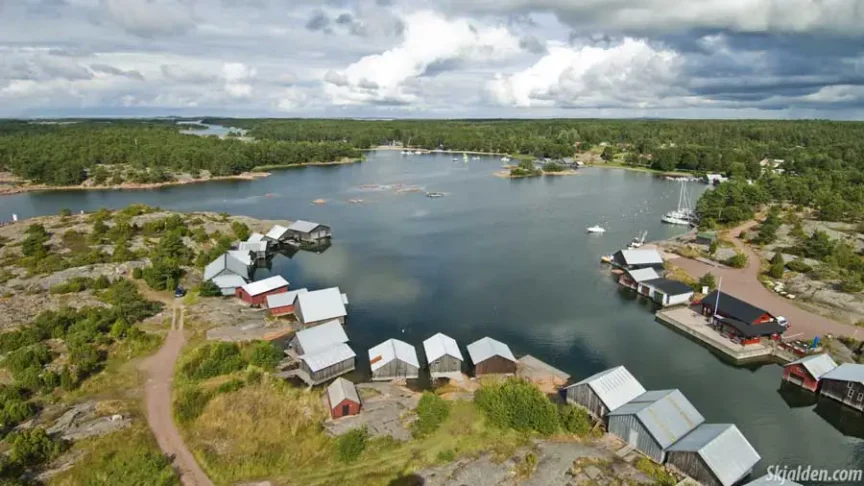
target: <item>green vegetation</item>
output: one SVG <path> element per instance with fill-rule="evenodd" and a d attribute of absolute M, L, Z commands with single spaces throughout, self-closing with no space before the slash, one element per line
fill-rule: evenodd
<path fill-rule="evenodd" d="M 436 394 L 428 392 L 424 392 L 419 400 L 416 412 L 417 414 L 417 419 L 412 425 L 412 434 L 415 438 L 427 436 L 436 430 L 446 419 L 449 414 L 450 408 L 448 403 Z"/>
<path fill-rule="evenodd" d="M 649 459 L 643 457 L 636 460 L 635 468 L 653 478 L 655 486 L 673 486 L 678 483 L 678 480 L 661 465 L 656 464 Z"/>
<path fill-rule="evenodd" d="M 758 236 L 752 240 L 754 243 L 761 244 L 772 244 L 776 239 L 776 232 L 783 222 L 780 216 L 780 212 L 779 207 L 773 205 L 766 219 L 765 219 L 760 226 Z"/>
<path fill-rule="evenodd" d="M 748 258 L 746 254 L 737 251 L 735 255 L 727 259 L 724 263 L 729 266 L 735 268 L 743 268 L 747 266 L 748 262 Z"/>
<path fill-rule="evenodd" d="M 771 260 L 769 270 L 768 272 L 770 276 L 776 279 L 780 279 L 783 278 L 785 271 L 785 262 L 781 252 L 776 252 L 774 256 Z"/>
<path fill-rule="evenodd" d="M 702 288 L 708 287 L 710 291 L 716 289 L 717 284 L 715 276 L 712 273 L 708 272 L 701 277 L 699 279 L 696 286 L 696 290 L 701 292 Z"/>
<path fill-rule="evenodd" d="M 50 293 L 55 294 L 59 294 L 76 293 L 91 289 L 94 290 L 102 290 L 107 288 L 111 285 L 111 281 L 104 275 L 103 275 L 95 279 L 87 277 L 74 277 L 65 283 L 56 285 L 50 288 Z"/>
<path fill-rule="evenodd" d="M 553 173 L 562 172 L 565 170 L 564 166 L 558 163 L 554 162 L 548 162 L 543 165 L 543 171 Z"/>
<path fill-rule="evenodd" d="M 366 447 L 368 436 L 367 428 L 361 427 L 350 431 L 336 440 L 336 448 L 338 460 L 342 462 L 353 462 L 358 459 Z"/>
<path fill-rule="evenodd" d="M 485 386 L 475 393 L 475 403 L 485 414 L 490 423 L 502 429 L 510 428 L 523 432 L 536 432 L 542 435 L 550 435 L 559 430 L 559 418 L 555 405 L 535 386 L 529 382 L 516 379 L 509 379 L 500 383 Z"/>
<path fill-rule="evenodd" d="M 838 290 L 848 293 L 855 293 L 864 291 L 864 262 L 852 244 L 846 241 L 832 239 L 826 232 L 817 229 L 809 236 L 803 235 L 797 238 L 794 246 L 783 249 L 783 252 L 805 258 L 818 260 L 822 264 L 816 269 L 811 269 L 809 265 L 797 259 L 784 265 L 792 271 L 808 273 L 810 277 L 821 280 L 836 281 Z"/>
<path fill-rule="evenodd" d="M 542 171 L 536 168 L 535 164 L 530 160 L 521 160 L 517 166 L 510 169 L 510 176 L 515 177 L 528 177 L 541 175 Z"/>
<path fill-rule="evenodd" d="M 583 408 L 570 405 L 564 405 L 559 407 L 559 420 L 562 430 L 568 433 L 580 436 L 586 436 L 591 430 L 594 424 L 587 411 Z"/>

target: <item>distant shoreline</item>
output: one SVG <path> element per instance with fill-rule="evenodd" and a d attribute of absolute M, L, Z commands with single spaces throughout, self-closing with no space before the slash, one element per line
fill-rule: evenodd
<path fill-rule="evenodd" d="M 0 187 L 0 196 L 18 194 L 30 192 L 63 191 L 113 190 L 144 190 L 153 189 L 170 186 L 204 183 L 213 181 L 236 180 L 256 180 L 262 178 L 269 177 L 271 174 L 267 172 L 246 172 L 240 174 L 228 176 L 218 176 L 206 178 L 169 181 L 156 183 L 125 183 L 117 185 L 98 185 L 86 186 L 82 185 L 70 186 L 53 186 L 42 184 L 29 184 L 23 181 L 22 185 L 12 185 Z"/>

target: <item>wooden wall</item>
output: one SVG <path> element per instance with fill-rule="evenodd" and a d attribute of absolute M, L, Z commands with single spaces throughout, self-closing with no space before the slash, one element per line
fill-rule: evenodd
<path fill-rule="evenodd" d="M 475 364 L 475 375 L 494 374 L 516 374 L 516 363 L 500 356 L 493 356 L 483 361 Z"/>
<path fill-rule="evenodd" d="M 672 465 L 685 474 L 705 486 L 724 486 L 714 475 L 699 455 L 698 453 L 686 451 L 671 451 L 667 453 L 667 464 Z"/>
<path fill-rule="evenodd" d="M 397 359 L 393 360 L 372 373 L 372 379 L 378 381 L 387 381 L 395 379 L 416 379 L 419 375 L 419 369 L 412 365 Z"/>
<path fill-rule="evenodd" d="M 302 361 L 301 365 L 303 369 L 312 379 L 315 384 L 319 384 L 349 372 L 355 369 L 355 358 L 350 358 L 314 373 L 310 369 L 305 361 Z"/>
<path fill-rule="evenodd" d="M 445 355 L 429 363 L 430 372 L 460 372 L 462 369 L 462 361 L 450 355 Z"/>
<path fill-rule="evenodd" d="M 588 384 L 581 384 L 583 385 L 573 386 L 566 389 L 566 400 L 568 403 L 581 405 L 587 409 L 593 415 L 599 419 L 604 418 L 609 411 L 597 394 L 592 390 Z"/>
<path fill-rule="evenodd" d="M 630 443 L 630 437 L 631 431 L 635 431 L 636 435 L 636 448 L 649 457 L 658 463 L 662 463 L 665 456 L 663 449 L 643 426 L 636 416 L 632 415 L 613 415 L 608 417 L 608 428 L 609 432 L 619 437 L 626 443 Z"/>
<path fill-rule="evenodd" d="M 822 378 L 822 381 L 820 394 L 831 398 L 860 411 L 864 411 L 864 383 L 841 381 Z"/>

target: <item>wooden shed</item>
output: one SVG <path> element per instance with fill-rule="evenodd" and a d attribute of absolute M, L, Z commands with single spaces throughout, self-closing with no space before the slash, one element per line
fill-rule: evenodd
<path fill-rule="evenodd" d="M 311 243 L 317 242 L 323 239 L 331 237 L 331 228 L 328 226 L 308 221 L 298 220 L 291 224 L 288 228 L 288 237 L 297 241 Z"/>
<path fill-rule="evenodd" d="M 295 335 L 289 344 L 289 350 L 299 356 L 318 352 L 349 341 L 349 340 L 342 326 L 338 321 L 334 320 L 316 327 L 299 331 Z"/>
<path fill-rule="evenodd" d="M 283 293 L 288 291 L 289 284 L 282 276 L 274 276 L 262 280 L 246 284 L 236 290 L 237 297 L 249 304 L 255 306 L 260 306 L 265 304 L 268 295 Z"/>
<path fill-rule="evenodd" d="M 455 374 L 461 373 L 462 365 L 464 360 L 457 343 L 454 339 L 441 333 L 437 333 L 423 342 L 423 345 L 431 376 L 434 379 L 444 376 L 449 377 Z"/>
<path fill-rule="evenodd" d="M 663 307 L 688 304 L 694 295 L 694 291 L 692 287 L 682 282 L 664 278 L 656 278 L 658 279 L 644 281 L 639 283 L 639 293 L 649 297 L 656 303 Z"/>
<path fill-rule="evenodd" d="M 810 391 L 817 392 L 819 385 L 821 377 L 839 366 L 827 353 L 814 355 L 806 356 L 785 365 L 783 373 L 783 380 L 799 386 Z"/>
<path fill-rule="evenodd" d="M 268 295 L 266 298 L 266 303 L 269 315 L 275 317 L 293 314 L 295 311 L 295 306 L 298 294 L 306 293 L 307 289 L 303 288 L 287 292 Z"/>
<path fill-rule="evenodd" d="M 331 347 L 300 356 L 301 363 L 299 377 L 310 386 L 318 385 L 338 376 L 351 372 L 355 369 L 355 359 L 356 355 L 350 347 L 346 343 L 342 343 Z"/>
<path fill-rule="evenodd" d="M 565 388 L 565 399 L 568 403 L 582 405 L 595 417 L 599 419 L 605 418 L 607 414 L 643 394 L 645 390 L 639 381 L 623 366 L 618 366 L 598 373 Z"/>
<path fill-rule="evenodd" d="M 419 375 L 419 363 L 415 348 L 407 343 L 394 339 L 390 339 L 368 350 L 373 381 L 387 381 L 397 379 L 417 379 Z"/>
<path fill-rule="evenodd" d="M 475 375 L 496 374 L 515 374 L 517 370 L 517 361 L 510 349 L 506 344 L 488 337 L 485 337 L 467 346 L 468 353 L 474 366 Z"/>
<path fill-rule="evenodd" d="M 820 395 L 836 400 L 848 406 L 860 411 L 864 411 L 864 364 L 844 363 L 834 369 L 824 374 L 821 378 Z"/>
<path fill-rule="evenodd" d="M 346 416 L 359 414 L 361 407 L 361 401 L 355 386 L 353 383 L 343 378 L 339 377 L 334 380 L 327 388 L 328 401 L 332 418 L 336 419 Z"/>
<path fill-rule="evenodd" d="M 732 486 L 741 483 L 751 472 L 761 457 L 734 424 L 702 424 L 667 449 L 667 463 L 705 486 Z"/>
<path fill-rule="evenodd" d="M 295 305 L 295 314 L 300 322 L 305 326 L 314 326 L 321 323 L 330 321 L 335 319 L 344 324 L 347 313 L 346 306 L 347 302 L 347 296 L 341 292 L 337 286 L 332 288 L 324 289 L 306 292 L 298 295 Z"/>
<path fill-rule="evenodd" d="M 656 462 L 664 463 L 666 449 L 704 422 L 704 418 L 679 390 L 663 390 L 659 391 L 648 391 L 608 414 L 608 430 Z"/>

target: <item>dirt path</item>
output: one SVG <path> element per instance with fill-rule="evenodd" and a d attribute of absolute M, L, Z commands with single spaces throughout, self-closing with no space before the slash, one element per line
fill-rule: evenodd
<path fill-rule="evenodd" d="M 163 452 L 174 457 L 175 468 L 179 471 L 183 484 L 189 486 L 208 486 L 213 484 L 198 465 L 193 455 L 186 446 L 173 421 L 171 395 L 174 368 L 180 351 L 185 343 L 184 328 L 185 307 L 178 303 L 172 309 L 172 325 L 163 345 L 158 352 L 143 363 L 142 368 L 148 375 L 145 391 L 145 398 L 148 422 L 159 445 Z"/>
<path fill-rule="evenodd" d="M 795 305 L 787 299 L 765 288 L 758 280 L 761 269 L 760 255 L 739 239 L 741 234 L 756 225 L 757 221 L 750 221 L 730 230 L 731 241 L 739 251 L 744 252 L 748 258 L 748 265 L 744 269 L 720 268 L 694 260 L 682 257 L 676 259 L 672 262 L 697 279 L 709 271 L 722 280 L 722 291 L 769 311 L 775 315 L 785 316 L 792 325 L 787 334 L 807 338 L 828 334 L 854 336 L 859 331 L 856 327 L 834 321 L 825 317 L 809 312 Z"/>

